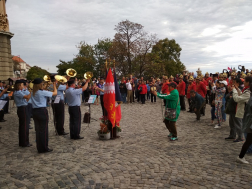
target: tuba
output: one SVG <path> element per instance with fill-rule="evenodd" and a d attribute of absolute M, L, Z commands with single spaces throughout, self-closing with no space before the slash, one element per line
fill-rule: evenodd
<path fill-rule="evenodd" d="M 75 77 L 77 75 L 77 71 L 71 68 L 67 69 L 66 72 L 67 76 L 71 77 Z"/>

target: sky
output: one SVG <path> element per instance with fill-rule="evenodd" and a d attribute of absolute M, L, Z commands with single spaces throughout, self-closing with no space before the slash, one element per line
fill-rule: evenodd
<path fill-rule="evenodd" d="M 6 6 L 10 27 L 10 31 L 16 35 L 11 39 L 12 47 L 12 55 L 19 55 L 27 63 L 32 66 L 38 66 L 53 73 L 57 71 L 56 65 L 60 64 L 59 60 L 71 61 L 78 52 L 76 45 L 82 41 L 92 45 L 97 43 L 98 39 L 105 38 L 109 38 L 113 39 L 115 32 L 114 27 L 121 21 L 127 20 L 143 25 L 145 31 L 151 34 L 157 34 L 158 39 L 175 39 L 182 49 L 181 54 L 181 60 L 189 71 L 196 71 L 199 67 L 203 72 L 219 72 L 228 67 L 238 67 L 239 64 L 252 69 L 252 0 L 126 0 L 42 0 L 8 0 Z"/>

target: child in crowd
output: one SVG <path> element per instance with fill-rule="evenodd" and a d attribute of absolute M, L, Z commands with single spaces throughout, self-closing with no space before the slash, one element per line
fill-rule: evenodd
<path fill-rule="evenodd" d="M 219 79 L 216 83 L 216 85 L 215 87 L 212 83 L 212 92 L 215 93 L 215 115 L 218 121 L 218 124 L 213 128 L 221 128 L 222 118 L 222 111 L 223 99 L 226 92 L 227 81 L 226 83 L 226 81 L 219 81 Z"/>

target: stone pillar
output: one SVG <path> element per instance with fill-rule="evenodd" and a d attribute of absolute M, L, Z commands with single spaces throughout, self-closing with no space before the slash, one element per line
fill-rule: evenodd
<path fill-rule="evenodd" d="M 13 63 L 11 51 L 11 43 L 10 39 L 12 38 L 14 34 L 10 33 L 11 32 L 0 31 L 0 80 L 2 80 L 6 81 L 8 78 L 13 77 Z"/>

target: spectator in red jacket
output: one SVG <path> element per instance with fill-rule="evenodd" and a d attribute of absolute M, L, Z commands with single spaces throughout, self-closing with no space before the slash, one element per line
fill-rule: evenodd
<path fill-rule="evenodd" d="M 209 100 L 207 99 L 210 97 L 211 91 L 209 87 L 209 82 L 213 81 L 212 80 L 212 79 L 213 78 L 209 77 L 209 73 L 207 71 L 205 74 L 205 83 L 207 91 L 205 99 L 206 100 L 206 104 L 208 104 Z"/>
<path fill-rule="evenodd" d="M 138 89 L 140 96 L 142 104 L 145 104 L 145 96 L 147 93 L 147 87 L 142 80 L 139 85 Z"/>
<path fill-rule="evenodd" d="M 185 111 L 186 110 L 185 105 L 184 96 L 185 98 L 185 91 L 186 85 L 184 81 L 183 80 L 183 75 L 180 75 L 179 78 L 179 83 L 177 87 L 177 89 L 179 93 L 180 103 L 181 107 L 181 111 Z"/>
<path fill-rule="evenodd" d="M 169 87 L 168 88 L 169 81 L 167 76 L 164 76 L 163 79 L 162 90 L 161 88 L 162 94 L 168 94 L 166 95 L 170 94 Z M 166 106 L 166 101 L 164 98 L 164 106 Z"/>
<path fill-rule="evenodd" d="M 201 81 L 201 76 L 197 76 L 196 81 L 196 92 L 202 96 L 204 99 L 207 92 L 205 84 Z"/>
<path fill-rule="evenodd" d="M 191 112 L 194 113 L 194 111 L 192 107 L 192 104 L 190 95 L 190 91 L 192 91 L 192 90 L 196 91 L 196 84 L 194 82 L 194 77 L 192 76 L 190 76 L 189 81 L 189 83 L 187 91 L 187 96 L 189 107 L 189 111 L 187 112 Z"/>

